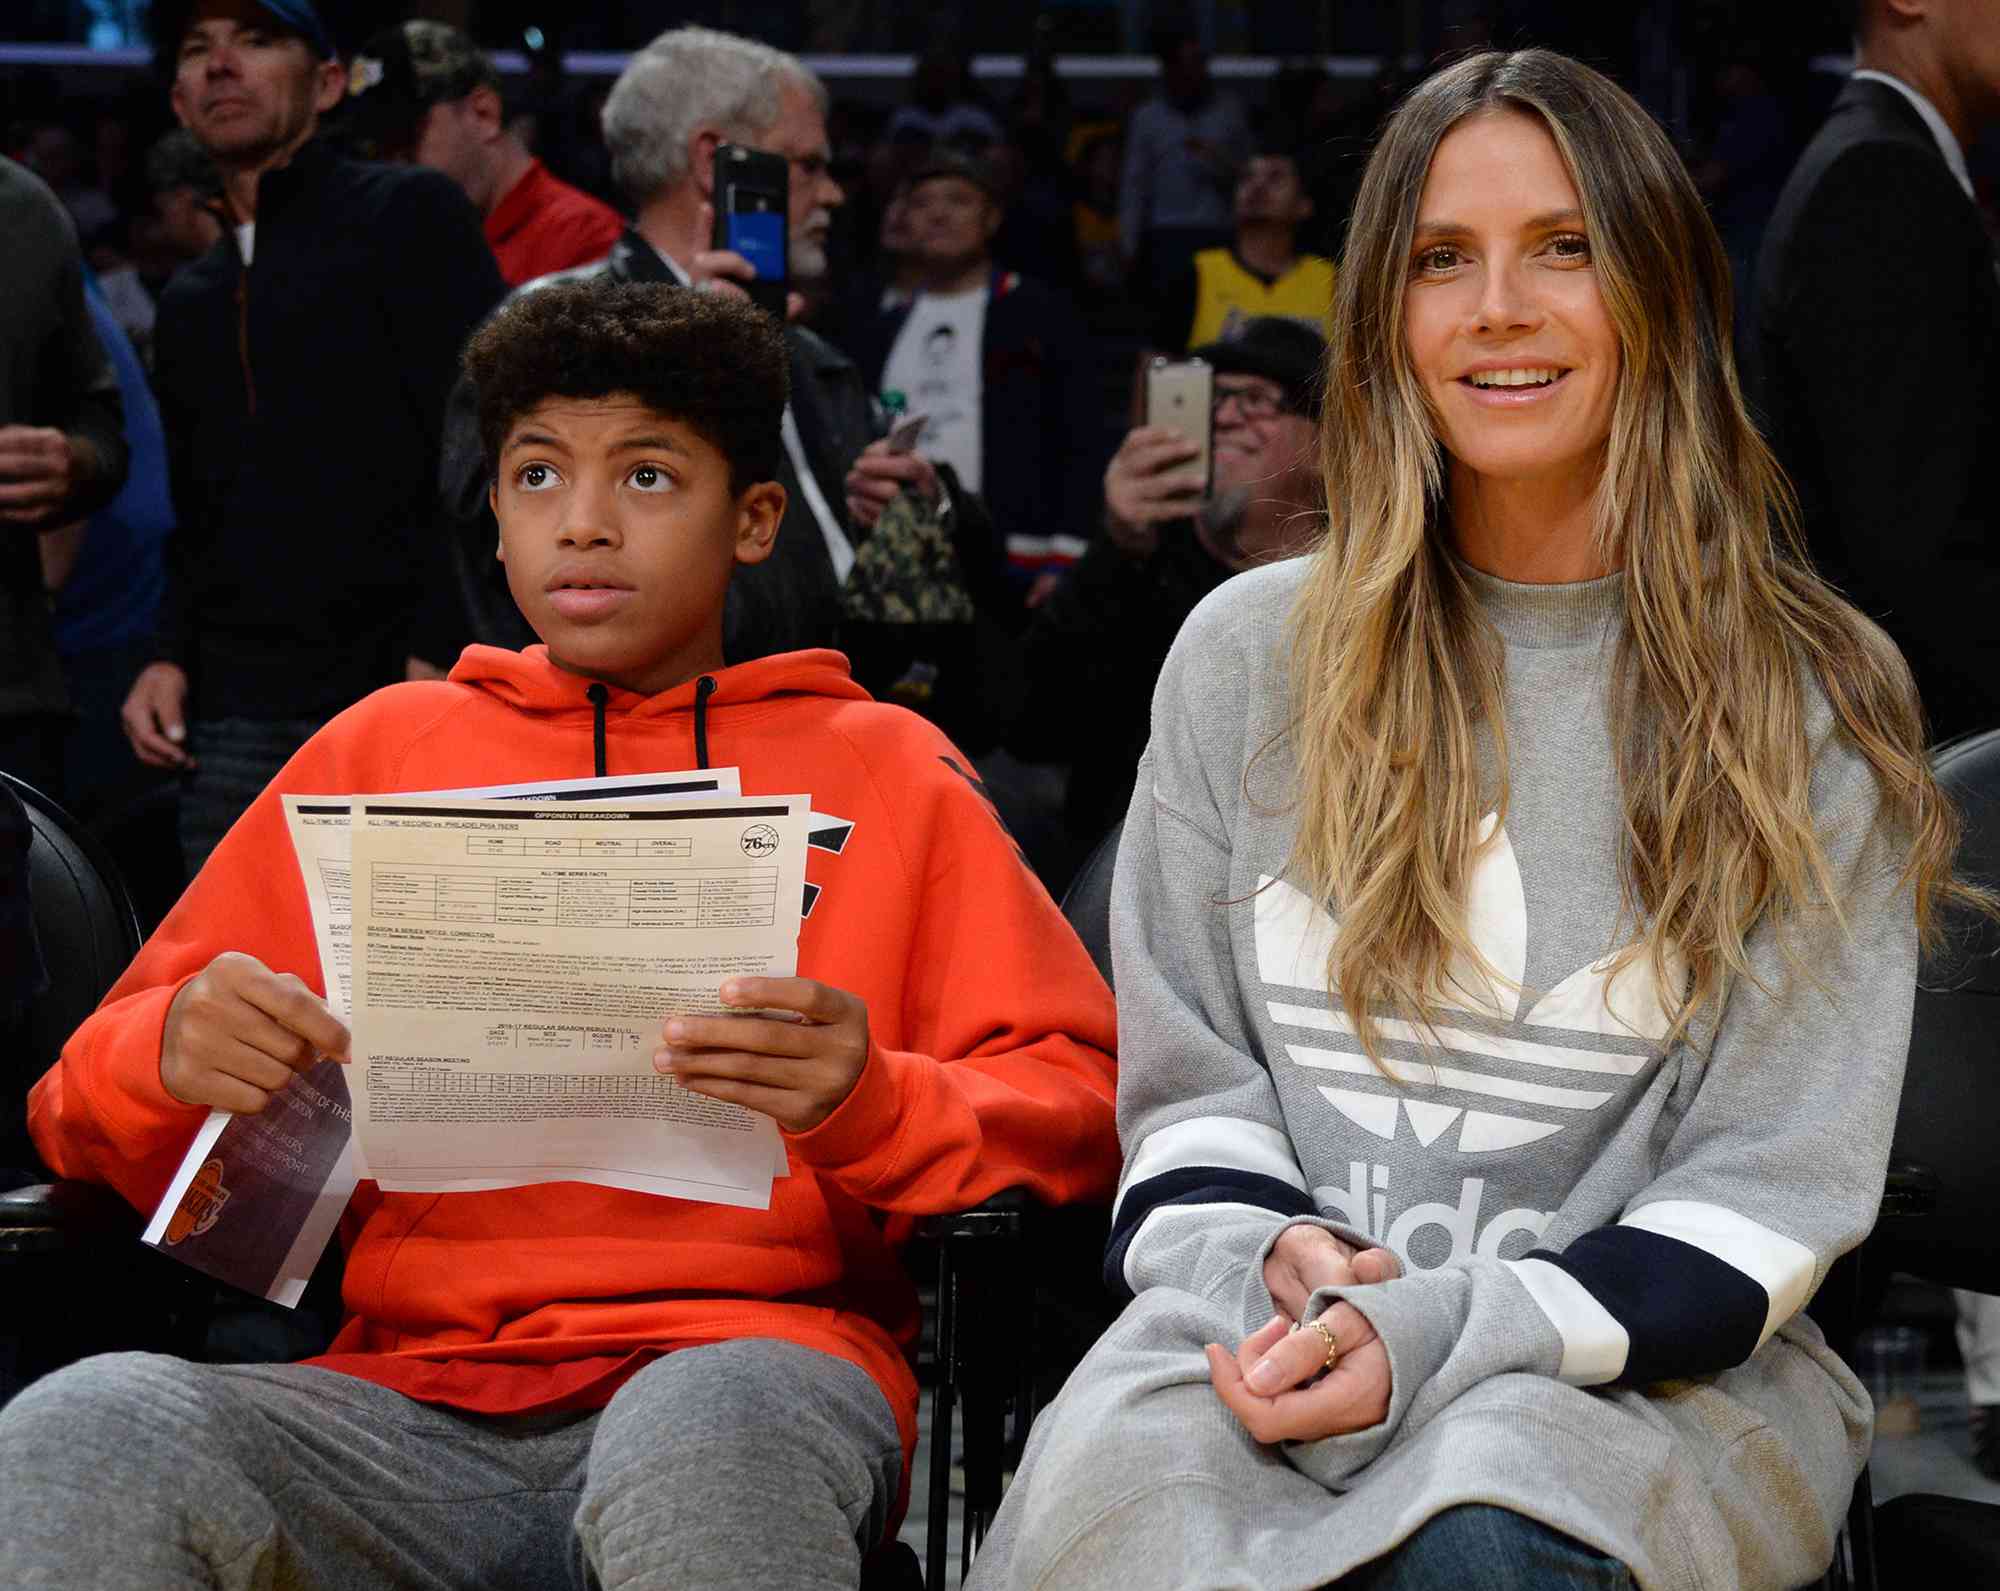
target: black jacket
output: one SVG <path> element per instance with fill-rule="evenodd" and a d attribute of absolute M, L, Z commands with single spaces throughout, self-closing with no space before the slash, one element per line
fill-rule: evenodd
<path fill-rule="evenodd" d="M 83 297 L 82 264 L 74 227 L 52 192 L 19 165 L 0 157 L 0 425 L 50 426 L 88 439 L 103 466 L 64 507 L 65 518 L 91 514 L 117 491 L 127 471 L 127 446 L 121 430 L 121 402 L 112 366 L 93 329 Z M 51 627 L 34 529 L 0 524 L 0 717 L 61 711 L 67 700 Z"/>
<path fill-rule="evenodd" d="M 734 570 L 725 607 L 724 649 L 730 663 L 790 650 L 837 645 L 839 591 L 825 539 L 784 452 L 778 478 L 788 492 L 788 506 L 770 559 Z M 487 503 L 490 472 L 478 430 L 476 394 L 469 380 L 461 380 L 453 392 L 440 480 L 445 509 L 455 522 L 454 546 L 460 586 L 471 611 L 475 640 L 516 649 L 536 639 L 517 609 L 493 556 L 498 532 Z M 791 409 L 817 484 L 829 507 L 851 536 L 845 508 L 845 474 L 875 432 L 871 404 L 853 363 L 809 329 L 787 326 Z M 655 247 L 629 229 L 603 261 L 537 279 L 515 290 L 526 293 L 551 282 L 607 275 L 615 281 L 677 281 Z"/>
<path fill-rule="evenodd" d="M 233 235 L 175 276 L 162 296 L 155 336 L 157 385 L 180 529 L 169 546 L 169 581 L 155 654 L 190 670 L 196 716 L 267 719 L 323 717 L 402 675 L 408 654 L 449 664 L 463 640 L 435 494 L 442 421 L 462 344 L 505 290 L 475 210 L 454 181 L 428 170 L 354 162 L 316 141 L 260 180 L 252 263 L 245 269 Z"/>
<path fill-rule="evenodd" d="M 1150 705 L 1161 668 L 1181 627 L 1192 610 L 1233 572 L 1207 552 L 1189 519 L 1162 524 L 1157 548 L 1145 557 L 1130 556 L 1101 532 L 1064 581 L 1035 612 L 1026 637 L 1026 700 L 1006 744 L 1023 760 L 1071 762 L 1064 814 L 1078 860 L 1124 814 L 1132 798 L 1136 765 L 1150 737 Z"/>
<path fill-rule="evenodd" d="M 1884 627 L 1908 657 L 1938 738 L 2000 723 L 2000 459 L 2000 286 L 1990 237 L 1915 108 L 1887 84 L 1848 82 L 1789 178 L 1765 236 L 1757 274 L 1754 397 L 1772 443 L 1797 488 L 1809 544 L 1820 569 Z"/>
<path fill-rule="evenodd" d="M 1052 536 L 1073 534 L 1074 527 L 1089 523 L 1096 512 L 1103 466 L 1100 374 L 1090 356 L 1090 337 L 1071 303 L 1059 292 L 1010 271 L 994 271 L 984 327 L 982 355 L 982 498 L 1000 536 L 1017 562 L 1032 563 Z M 906 306 L 880 313 L 857 339 L 853 352 L 872 390 L 878 389 L 891 351 L 910 310 Z"/>

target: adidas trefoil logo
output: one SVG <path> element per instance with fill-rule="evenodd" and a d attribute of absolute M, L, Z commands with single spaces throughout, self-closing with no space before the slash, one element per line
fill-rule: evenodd
<path fill-rule="evenodd" d="M 1340 1076 L 1341 1083 L 1316 1083 L 1317 1090 L 1341 1115 L 1377 1138 L 1393 1140 L 1403 1120 L 1426 1148 L 1457 1127 L 1456 1153 L 1475 1154 L 1512 1148 L 1554 1135 L 1611 1099 L 1646 1066 L 1670 1029 L 1648 961 L 1640 957 L 1613 977 L 1611 955 L 1574 971 L 1517 1018 L 1527 959 L 1526 907 L 1519 869 L 1507 834 L 1490 813 L 1482 827 L 1468 891 L 1468 921 L 1473 941 L 1500 978 L 1497 982 L 1461 957 L 1451 968 L 1445 1005 L 1484 1020 L 1464 1027 L 1441 1023 L 1434 1036 L 1445 1052 L 1438 1061 L 1391 1060 L 1402 1086 L 1385 1079 L 1364 1054 L 1289 1042 L 1285 1053 L 1303 1069 Z M 1254 909 L 1254 936 L 1261 977 L 1268 986 L 1315 992 L 1316 1004 L 1269 1000 L 1268 1015 L 1280 1026 L 1352 1036 L 1354 1028 L 1345 1011 L 1326 1007 L 1325 970 L 1338 925 L 1295 887 L 1264 876 Z M 1385 1038 L 1423 1043 L 1423 1034 L 1409 1022 L 1384 1020 L 1380 1025 Z"/>

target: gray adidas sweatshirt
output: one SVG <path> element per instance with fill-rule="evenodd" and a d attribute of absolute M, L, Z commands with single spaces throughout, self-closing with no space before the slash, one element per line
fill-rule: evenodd
<path fill-rule="evenodd" d="M 1618 939 L 1621 809 L 1605 700 L 1611 650 L 1623 620 L 1622 577 L 1548 588 L 1472 576 L 1505 645 L 1510 805 L 1476 860 L 1468 905 L 1476 943 L 1510 984 L 1462 973 L 1470 994 L 1427 1049 L 1409 1029 L 1389 1024 L 1392 1082 L 1367 1060 L 1324 980 L 1332 921 L 1284 877 L 1291 843 L 1284 627 L 1306 565 L 1295 561 L 1233 579 L 1194 612 L 1165 668 L 1116 875 L 1112 933 L 1120 1017 L 1119 1125 L 1126 1156 L 1107 1271 L 1132 1293 L 1171 1288 L 1236 1308 L 1246 1335 L 1273 1313 L 1260 1265 L 1280 1230 L 1303 1219 L 1402 1256 L 1404 1278 L 1338 1290 L 1374 1324 L 1388 1349 L 1394 1385 L 1387 1419 L 1375 1429 L 1286 1449 L 1290 1464 L 1340 1494 L 1393 1493 L 1395 1509 L 1347 1510 L 1332 1559 L 1318 1542 L 1310 1566 L 1324 1580 L 1400 1538 L 1390 1533 L 1462 1500 L 1498 1501 L 1620 1556 L 1647 1586 L 1790 1586 L 1820 1573 L 1870 1436 L 1865 1396 L 1801 1311 L 1835 1259 L 1869 1231 L 1882 1183 L 1910 1028 L 1917 951 L 1911 903 L 1895 884 L 1901 858 L 1877 830 L 1873 776 L 1815 703 L 1813 805 L 1849 924 L 1815 930 L 1812 983 L 1789 977 L 1767 924 L 1750 941 L 1763 990 L 1742 983 L 1690 1043 L 1672 1046 L 1644 962 L 1606 980 Z"/>

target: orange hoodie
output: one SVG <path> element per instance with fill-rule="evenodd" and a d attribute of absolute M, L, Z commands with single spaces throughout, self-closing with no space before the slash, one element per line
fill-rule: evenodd
<path fill-rule="evenodd" d="M 1111 994 L 1054 904 L 1025 867 L 956 749 L 921 718 L 869 699 L 836 652 L 812 651 L 755 660 L 649 698 L 610 689 L 604 716 L 606 772 L 630 773 L 708 765 L 741 767 L 745 794 L 809 793 L 816 812 L 852 821 L 840 850 L 811 850 L 798 971 L 862 997 L 870 1014 L 871 1052 L 853 1093 L 815 1130 L 785 1136 L 793 1174 L 776 1182 L 768 1212 L 568 1183 L 459 1194 L 386 1194 L 363 1182 L 343 1222 L 345 1324 L 322 1363 L 428 1401 L 491 1414 L 599 1406 L 651 1356 L 675 1347 L 751 1335 L 787 1339 L 855 1362 L 883 1387 L 911 1450 L 917 1389 L 905 1354 L 918 1322 L 914 1293 L 891 1248 L 904 1217 L 963 1208 L 1016 1184 L 1050 1201 L 1109 1196 L 1119 1163 L 1112 1108 L 1115 1023 Z M 238 949 L 325 992 L 279 792 L 355 794 L 583 776 L 593 772 L 594 713 L 585 680 L 555 668 L 539 646 L 522 653 L 471 647 L 445 682 L 391 686 L 344 712 L 306 745 L 241 819 L 127 972 L 30 1095 L 31 1132 L 55 1172 L 110 1183 L 143 1212 L 154 1208 L 206 1111 L 168 1096 L 158 1075 L 163 1018 L 177 990 L 221 952 Z"/>

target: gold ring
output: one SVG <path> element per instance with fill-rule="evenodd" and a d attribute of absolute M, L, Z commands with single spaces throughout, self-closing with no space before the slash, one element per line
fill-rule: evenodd
<path fill-rule="evenodd" d="M 1326 1373 L 1334 1369 L 1340 1357 L 1340 1349 L 1333 1330 L 1319 1317 L 1307 1323 L 1310 1328 L 1318 1332 L 1326 1345 L 1326 1353 L 1320 1374 Z"/>

